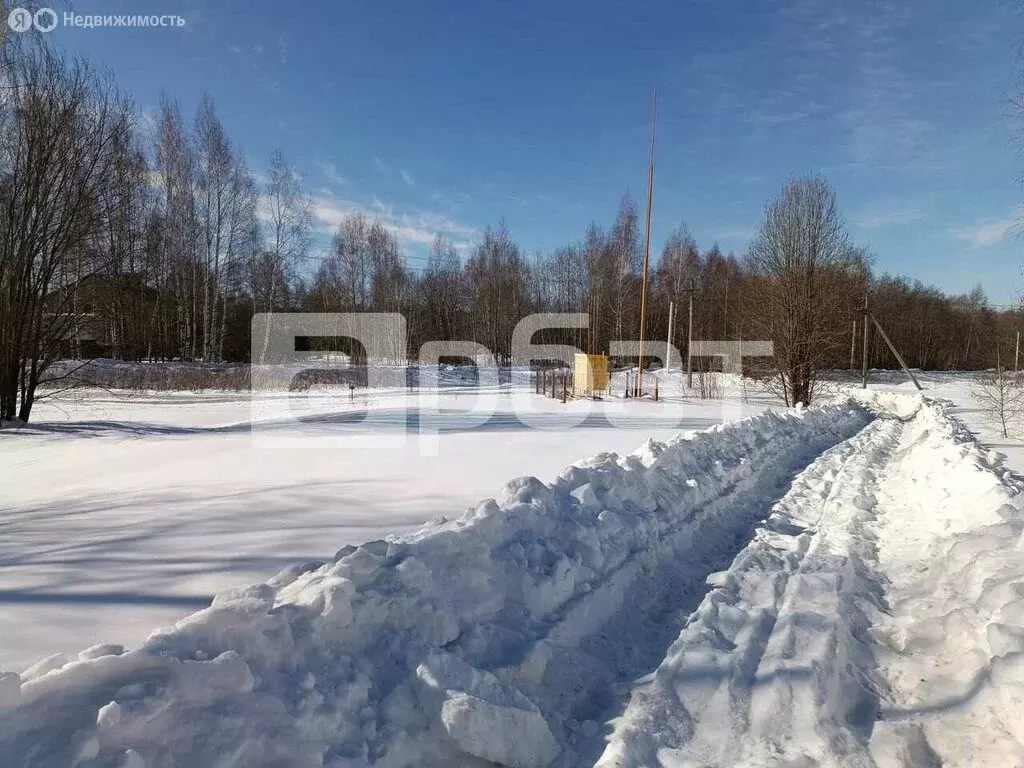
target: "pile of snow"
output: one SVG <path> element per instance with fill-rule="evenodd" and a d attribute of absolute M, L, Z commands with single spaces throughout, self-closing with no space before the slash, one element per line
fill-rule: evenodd
<path fill-rule="evenodd" d="M 847 403 L 753 419 L 645 446 L 633 455 L 601 454 L 569 468 L 550 486 L 530 476 L 509 483 L 503 503 L 488 500 L 456 520 L 439 520 L 412 534 L 341 549 L 332 564 L 290 567 L 266 583 L 221 593 L 210 607 L 152 635 L 144 645 L 129 652 L 111 644 L 90 648 L 73 660 L 59 655 L 41 661 L 23 674 L 0 677 L 0 765 L 105 767 L 132 766 L 481 766 L 483 761 L 522 768 L 579 763 L 601 743 L 601 720 L 616 703 L 614 691 L 643 668 L 644 632 L 658 627 L 637 627 L 633 611 L 684 611 L 710 571 L 725 566 L 794 476 L 823 451 L 851 437 L 874 419 L 867 409 Z"/>
<path fill-rule="evenodd" d="M 888 481 L 879 488 L 879 502 L 889 511 L 878 527 L 877 567 L 885 574 L 886 608 L 875 620 L 879 671 L 887 682 L 878 724 L 872 737 L 872 753 L 882 768 L 914 763 L 953 766 L 1007 766 L 1024 764 L 1024 541 L 1024 484 L 1003 465 L 1003 455 L 978 445 L 971 434 L 947 415 L 952 404 L 940 401 L 925 407 L 904 432 Z"/>
<path fill-rule="evenodd" d="M 900 418 L 878 419 L 856 436 L 826 452 L 799 477 L 728 570 L 711 576 L 709 591 L 653 675 L 636 686 L 597 767 L 787 765 L 846 766 L 1019 766 L 1024 756 L 1024 559 L 1021 487 L 992 452 L 983 449 L 947 414 L 948 404 L 888 393 L 858 396 Z"/>

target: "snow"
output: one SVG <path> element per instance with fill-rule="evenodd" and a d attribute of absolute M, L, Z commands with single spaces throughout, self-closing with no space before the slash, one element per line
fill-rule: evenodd
<path fill-rule="evenodd" d="M 431 649 L 416 669 L 414 686 L 419 704 L 433 716 L 433 726 L 464 753 L 514 768 L 548 765 L 558 754 L 559 746 L 542 714 L 535 704 L 513 686 L 503 683 L 493 674 L 473 667 L 450 653 Z"/>
<path fill-rule="evenodd" d="M 293 562 L 325 562 L 344 544 L 356 544 L 413 528 L 437 516 L 452 516 L 498 492 L 510 477 L 533 475 L 550 481 L 568 463 L 601 450 L 628 452 L 649 437 L 664 441 L 681 430 L 705 428 L 722 420 L 720 404 L 678 399 L 658 404 L 623 400 L 566 403 L 537 396 L 523 384 L 514 389 L 486 390 L 478 397 L 457 389 L 420 395 L 402 390 L 366 390 L 261 396 L 255 410 L 273 417 L 252 427 L 250 397 L 233 393 L 115 393 L 87 391 L 40 403 L 29 427 L 0 432 L 0 505 L 4 510 L 0 540 L 0 669 L 21 671 L 42 656 L 56 653 L 75 654 L 84 647 L 114 640 L 132 648 L 142 642 L 154 626 L 166 625 L 203 606 L 220 590 L 264 580 Z M 754 398 L 739 405 L 747 415 L 764 410 L 769 401 Z"/>
<path fill-rule="evenodd" d="M 928 375 L 925 399 L 894 380 L 808 408 L 764 413 L 764 401 L 724 403 L 759 414 L 742 421 L 674 435 L 682 427 L 717 422 L 723 404 L 687 402 L 665 381 L 666 402 L 555 402 L 513 388 L 440 409 L 401 391 L 376 392 L 362 421 L 328 395 L 260 403 L 258 429 L 243 431 L 242 403 L 228 396 L 183 397 L 176 413 L 167 395 L 126 406 L 97 396 L 73 405 L 72 419 L 4 434 L 0 459 L 23 463 L 4 492 L 16 501 L 3 560 L 27 595 L 56 572 L 66 579 L 50 589 L 69 598 L 134 577 L 124 594 L 162 596 L 168 586 L 217 588 L 210 606 L 182 618 L 185 606 L 162 607 L 162 626 L 143 640 L 123 617 L 83 634 L 93 606 L 71 604 L 69 648 L 52 654 L 52 623 L 37 631 L 36 663 L 0 677 L 0 766 L 426 766 L 600 766 L 1010 766 L 1024 763 L 1024 497 L 1014 461 L 991 449 L 963 376 Z M 261 541 L 268 558 L 302 541 L 310 550 L 272 577 L 269 562 L 231 565 L 223 544 L 250 557 Z M 463 513 L 463 494 L 526 466 L 538 467 Z M 122 488 L 128 512 L 110 511 L 111 501 L 75 508 L 83 493 Z M 38 604 L 8 602 L 4 633 L 35 621 Z M 84 542 L 82 561 L 57 567 L 60 551 L 64 531 Z M 238 486 L 241 499 L 202 499 L 224 481 Z M 68 490 L 44 479 L 60 466 L 81 484 Z M 191 563 L 183 569 L 144 562 L 159 551 Z M 145 502 L 146 482 L 173 496 L 163 502 Z M 365 529 L 352 526 L 354 500 L 366 504 Z M 550 431 L 522 428 L 524 407 Z M 167 491 L 167 476 L 189 479 L 196 487 Z M 195 549 L 203 545 L 222 568 L 216 575 Z M 318 477 L 327 490 L 290 499 Z M 281 491 L 269 476 L 282 472 L 294 485 Z M 99 479 L 80 474 L 89 466 L 111 469 Z M 409 413 L 428 433 L 406 433 Z"/>
<path fill-rule="evenodd" d="M 946 406 L 904 396 L 903 403 L 847 441 L 822 454 L 796 481 L 726 572 L 713 576 L 709 591 L 654 673 L 635 687 L 598 766 L 797 765 L 843 766 L 1018 765 L 1024 755 L 1024 732 L 1018 721 L 1024 698 L 1024 600 L 1024 569 L 1020 486 L 1005 482 L 1002 464 L 948 417 Z M 900 398 L 885 394 L 860 400 L 898 406 Z"/>
<path fill-rule="evenodd" d="M 485 502 L 461 517 L 344 552 L 339 560 L 319 567 L 287 569 L 266 583 L 220 593 L 212 606 L 152 635 L 140 648 L 98 658 L 52 659 L 23 675 L 16 707 L 0 719 L 0 764 L 35 750 L 34 765 L 66 765 L 86 746 L 95 765 L 120 764 L 129 749 L 152 765 L 242 765 L 287 757 L 289 765 L 460 764 L 459 753 L 524 766 L 547 765 L 593 747 L 575 743 L 581 734 L 592 733 L 596 705 L 612 702 L 614 689 L 635 672 L 631 614 L 642 595 L 650 601 L 677 599 L 679 582 L 707 569 L 710 548 L 721 561 L 765 508 L 756 502 L 775 493 L 788 477 L 823 449 L 855 433 L 871 419 L 863 408 L 846 405 L 782 415 L 775 414 L 661 443 L 652 441 L 625 458 L 605 453 L 570 467 L 551 485 L 529 476 L 508 485 L 503 503 Z M 618 657 L 604 648 L 610 627 L 619 633 Z"/>

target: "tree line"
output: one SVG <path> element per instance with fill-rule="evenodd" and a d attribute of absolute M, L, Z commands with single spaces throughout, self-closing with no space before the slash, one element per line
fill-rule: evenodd
<path fill-rule="evenodd" d="M 250 337 L 250 318 L 260 312 L 401 312 L 408 318 L 410 358 L 428 340 L 457 339 L 481 342 L 503 362 L 509 362 L 513 327 L 532 312 L 585 312 L 590 328 L 543 332 L 537 342 L 567 342 L 589 352 L 606 352 L 611 341 L 636 339 L 639 323 L 643 243 L 638 205 L 627 193 L 607 227 L 592 222 L 578 239 L 548 253 L 526 254 L 503 221 L 486 228 L 467 252 L 439 234 L 420 263 L 404 254 L 398 235 L 385 224 L 357 211 L 341 220 L 327 249 L 315 248 L 313 202 L 300 175 L 280 151 L 274 151 L 262 176 L 248 167 L 241 148 L 232 140 L 208 96 L 189 118 L 175 101 L 165 98 L 149 124 L 109 77 L 81 59 L 66 59 L 41 44 L 9 42 L 0 48 L 0 318 L 0 419 L 27 418 L 53 360 L 104 356 L 124 360 L 248 361 L 261 342 Z M 980 290 L 953 297 L 906 278 L 873 274 L 871 257 L 847 233 L 833 190 L 822 177 L 791 178 L 768 206 L 748 250 L 738 257 L 713 245 L 702 250 L 683 224 L 652 254 L 647 305 L 648 354 L 658 355 L 668 331 L 670 301 L 677 307 L 674 342 L 685 353 L 687 302 L 694 299 L 693 337 L 705 340 L 772 339 L 776 356 L 756 363 L 751 371 L 777 377 L 786 402 L 810 401 L 821 369 L 847 367 L 864 296 L 910 365 L 927 369 L 974 369 L 994 366 L 997 349 L 1007 361 L 1020 313 L 993 311 Z M 872 344 L 870 365 L 889 368 L 895 363 L 884 345 Z"/>

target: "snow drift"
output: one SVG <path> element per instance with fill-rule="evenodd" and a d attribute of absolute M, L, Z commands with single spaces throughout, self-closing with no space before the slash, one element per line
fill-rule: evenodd
<path fill-rule="evenodd" d="M 612 691 L 643 668 L 628 656 L 644 643 L 629 619 L 631 610 L 695 595 L 710 569 L 724 567 L 793 476 L 822 451 L 858 432 L 874 418 L 864 407 L 849 403 L 804 411 L 774 414 L 660 443 L 650 442 L 632 456 L 601 454 L 569 468 L 550 486 L 530 477 L 509 483 L 503 503 L 488 500 L 456 520 L 439 520 L 412 534 L 341 550 L 333 563 L 296 565 L 263 584 L 219 594 L 210 607 L 154 634 L 137 650 L 100 645 L 73 659 L 47 658 L 22 674 L 0 677 L 0 764 L 26 766 L 315 766 L 500 765 L 529 767 L 580 762 L 600 743 L 601 719 L 616 702 Z"/>

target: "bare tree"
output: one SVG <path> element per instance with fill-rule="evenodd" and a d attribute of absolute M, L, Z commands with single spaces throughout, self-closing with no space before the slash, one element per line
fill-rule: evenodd
<path fill-rule="evenodd" d="M 368 309 L 371 301 L 371 278 L 373 266 L 368 243 L 369 221 L 363 212 L 356 212 L 342 219 L 334 235 L 333 249 L 325 265 L 325 277 L 330 276 L 334 286 L 336 309 L 350 311 Z"/>
<path fill-rule="evenodd" d="M 615 339 L 625 339 L 633 319 L 639 316 L 639 273 L 641 264 L 639 212 L 633 199 L 627 194 L 621 201 L 616 221 L 608 236 L 609 259 L 612 264 L 613 291 L 611 305 Z"/>
<path fill-rule="evenodd" d="M 265 209 L 266 249 L 253 261 L 250 272 L 252 284 L 253 310 L 257 312 L 273 312 L 278 310 L 289 283 L 295 276 L 310 247 L 313 217 L 312 200 L 305 192 L 300 176 L 287 162 L 279 149 L 272 153 L 264 201 Z M 265 357 L 272 328 L 267 323 L 267 335 L 262 342 L 261 359 Z"/>
<path fill-rule="evenodd" d="M 221 326 L 219 318 L 224 273 L 231 250 L 231 241 L 234 230 L 232 198 L 235 182 L 233 150 L 209 96 L 204 95 L 197 114 L 195 130 L 197 145 L 197 201 L 201 243 L 201 269 L 199 275 L 202 286 L 202 356 L 204 360 L 215 359 L 220 346 L 218 336 Z"/>
<path fill-rule="evenodd" d="M 149 284 L 155 277 L 154 263 L 148 243 L 148 231 L 156 211 L 157 201 L 149 177 L 149 166 L 143 150 L 133 135 L 124 130 L 117 138 L 114 148 L 115 158 L 109 183 L 104 186 L 100 198 L 101 224 L 96 234 L 94 246 L 107 270 L 90 283 L 80 284 L 76 293 L 81 295 L 81 301 L 90 303 L 93 313 L 93 331 L 99 334 L 99 340 L 107 344 L 113 357 L 131 360 L 143 359 L 157 329 L 149 310 Z"/>
<path fill-rule="evenodd" d="M 1024 389 L 1018 376 L 1005 370 L 997 356 L 997 365 L 994 370 L 981 372 L 975 380 L 972 390 L 972 394 L 981 407 L 985 418 L 991 425 L 999 430 L 1002 437 L 1007 438 L 1011 429 L 1016 429 L 1024 416 Z"/>
<path fill-rule="evenodd" d="M 79 59 L 69 62 L 43 46 L 0 48 L 0 86 L 6 95 L 0 107 L 0 419 L 28 419 L 46 371 L 81 321 L 82 308 L 77 304 L 78 289 L 84 279 L 103 270 L 102 255 L 95 250 L 96 232 L 103 222 L 102 202 L 130 125 L 130 108 L 111 84 Z"/>
<path fill-rule="evenodd" d="M 457 251 L 451 241 L 438 235 L 431 246 L 426 269 L 419 284 L 424 318 L 423 331 L 429 339 L 457 339 L 459 331 L 460 299 L 462 294 L 461 265 Z"/>
<path fill-rule="evenodd" d="M 832 188 L 822 177 L 791 178 L 779 196 L 767 205 L 761 227 L 746 258 L 750 279 L 745 297 L 745 326 L 755 338 L 772 340 L 775 348 L 774 367 L 785 404 L 810 403 L 816 391 L 819 370 L 827 366 L 835 352 L 849 344 L 849 322 L 866 287 L 866 256 L 850 241 Z"/>
<path fill-rule="evenodd" d="M 164 97 L 161 101 L 155 151 L 156 182 L 161 195 L 159 275 L 160 295 L 157 312 L 165 329 L 165 347 L 183 358 L 195 359 L 200 353 L 202 292 L 200 284 L 200 225 L 197 217 L 196 158 L 195 148 L 183 124 L 179 104 Z"/>
<path fill-rule="evenodd" d="M 518 320 L 531 311 L 529 268 L 519 248 L 513 241 L 503 220 L 496 228 L 487 228 L 480 243 L 466 264 L 466 283 L 468 290 L 468 311 L 473 325 L 470 330 L 478 341 L 486 345 L 502 363 L 511 360 L 512 332 Z"/>

